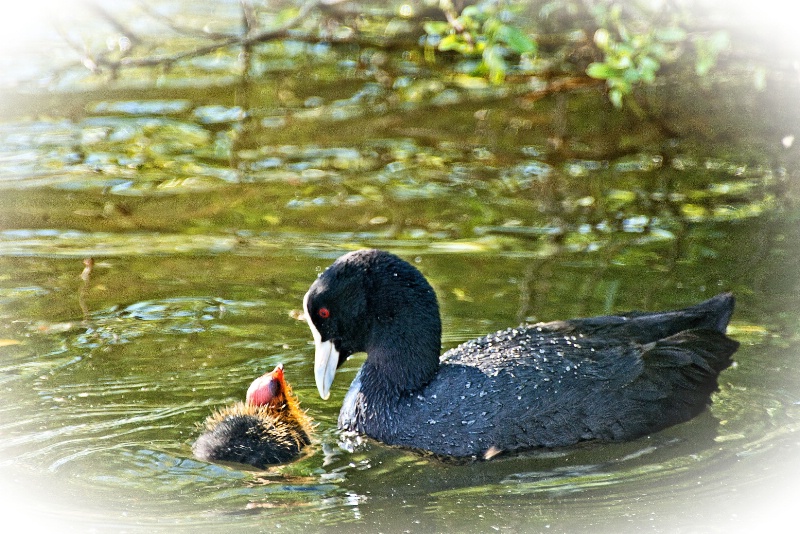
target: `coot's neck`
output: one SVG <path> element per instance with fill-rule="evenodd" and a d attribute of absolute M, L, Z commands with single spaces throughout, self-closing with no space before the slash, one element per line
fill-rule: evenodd
<path fill-rule="evenodd" d="M 441 324 L 437 299 L 433 289 L 417 269 L 399 259 L 388 267 L 386 275 L 381 277 L 371 292 L 372 323 L 366 343 L 367 360 L 365 364 L 365 373 L 370 381 L 383 381 L 381 385 L 399 393 L 407 393 L 419 390 L 432 380 L 438 370 L 441 344 Z"/>
<path fill-rule="evenodd" d="M 365 373 L 370 376 L 370 380 L 383 381 L 394 391 L 401 393 L 413 392 L 422 388 L 434 378 L 439 366 L 440 339 L 441 335 L 439 331 L 420 332 L 418 328 L 396 335 L 386 332 L 376 332 L 376 337 L 367 349 L 367 359 L 365 363 Z"/>

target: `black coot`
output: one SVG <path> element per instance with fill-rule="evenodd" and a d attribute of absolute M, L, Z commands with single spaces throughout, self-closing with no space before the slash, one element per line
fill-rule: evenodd
<path fill-rule="evenodd" d="M 297 398 L 284 378 L 283 365 L 278 365 L 273 371 L 258 378 L 249 386 L 244 404 L 240 402 L 216 412 L 207 418 L 204 432 L 193 445 L 194 455 L 201 460 L 243 463 L 263 468 L 269 465 L 287 462 L 296 458 L 311 440 L 312 426 L 311 420 L 300 407 Z"/>
<path fill-rule="evenodd" d="M 339 416 L 339 427 L 365 434 L 383 442 L 458 457 L 490 457 L 497 453 L 537 447 L 567 446 L 585 440 L 619 441 L 633 439 L 690 419 L 704 410 L 717 386 L 718 373 L 728 367 L 739 344 L 724 335 L 735 302 L 732 294 L 721 294 L 694 306 L 676 311 L 605 316 L 520 326 L 464 343 L 440 356 L 441 325 L 435 292 L 416 268 L 392 254 L 376 250 L 361 250 L 342 256 L 318 277 L 304 297 L 304 312 L 315 341 L 315 377 L 321 398 L 327 399 L 336 370 L 352 353 L 367 352 L 367 358 L 348 391 Z"/>

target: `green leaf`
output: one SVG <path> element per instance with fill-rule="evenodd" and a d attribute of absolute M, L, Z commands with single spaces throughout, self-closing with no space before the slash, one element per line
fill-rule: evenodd
<path fill-rule="evenodd" d="M 613 89 L 609 91 L 609 98 L 613 105 L 617 108 L 621 108 L 623 103 L 623 96 L 622 92 L 617 89 Z"/>
<path fill-rule="evenodd" d="M 621 95 L 627 94 L 631 92 L 632 88 L 631 84 L 627 80 L 622 77 L 613 77 L 609 78 L 607 83 L 612 90 L 619 91 Z"/>
<path fill-rule="evenodd" d="M 588 66 L 586 70 L 586 74 L 591 77 L 597 79 L 608 79 L 618 75 L 617 70 L 612 68 L 606 63 L 593 62 Z"/>
<path fill-rule="evenodd" d="M 639 62 L 639 66 L 640 70 L 654 72 L 658 71 L 660 67 L 660 63 L 655 59 L 649 56 L 643 56 Z"/>
<path fill-rule="evenodd" d="M 609 48 L 611 41 L 611 36 L 609 31 L 604 28 L 600 28 L 595 32 L 594 37 L 594 41 L 597 46 L 602 50 L 606 50 Z"/>
<path fill-rule="evenodd" d="M 463 9 L 461 15 L 462 17 L 477 18 L 481 15 L 481 11 L 479 7 L 475 5 L 469 5 Z"/>
<path fill-rule="evenodd" d="M 423 26 L 425 32 L 429 35 L 441 35 L 448 32 L 450 28 L 449 23 L 442 21 L 426 21 Z"/>
<path fill-rule="evenodd" d="M 518 54 L 531 53 L 536 51 L 536 43 L 531 39 L 517 27 L 507 25 L 503 25 L 499 27 L 497 34 L 497 39 L 507 45 L 510 49 Z"/>
<path fill-rule="evenodd" d="M 698 76 L 704 76 L 713 68 L 716 63 L 719 53 L 729 46 L 729 38 L 726 32 L 720 31 L 707 38 L 699 38 L 694 41 L 697 57 L 695 65 L 695 71 Z"/>
<path fill-rule="evenodd" d="M 630 68 L 633 64 L 632 60 L 630 55 L 627 54 L 623 55 L 606 57 L 606 62 L 613 68 L 620 70 L 624 70 Z"/>
<path fill-rule="evenodd" d="M 648 49 L 649 54 L 651 57 L 664 59 L 669 57 L 669 50 L 664 44 L 659 42 L 652 43 Z"/>
<path fill-rule="evenodd" d="M 639 66 L 638 70 L 643 81 L 647 83 L 653 83 L 655 80 L 655 73 L 660 69 L 660 63 L 655 59 L 649 56 L 645 56 L 639 59 Z"/>
<path fill-rule="evenodd" d="M 496 17 L 492 17 L 485 22 L 483 26 L 483 33 L 489 38 L 493 40 L 500 40 L 498 36 L 500 32 L 504 25 Z"/>
<path fill-rule="evenodd" d="M 454 34 L 451 34 L 446 36 L 439 42 L 438 49 L 444 51 L 454 50 L 458 48 L 460 39 L 458 35 Z"/>
<path fill-rule="evenodd" d="M 501 83 L 504 79 L 507 66 L 502 54 L 502 48 L 498 46 L 491 46 L 487 45 L 484 50 L 482 55 L 484 63 L 489 71 L 489 78 L 492 83 Z"/>
<path fill-rule="evenodd" d="M 633 68 L 628 68 L 623 71 L 622 77 L 629 85 L 633 85 L 639 82 L 642 78 L 641 74 L 637 69 Z"/>
<path fill-rule="evenodd" d="M 464 40 L 463 36 L 454 34 L 451 34 L 444 37 L 439 43 L 438 48 L 441 51 L 448 51 L 453 50 L 465 55 L 470 54 L 474 52 L 474 46 L 470 43 Z"/>

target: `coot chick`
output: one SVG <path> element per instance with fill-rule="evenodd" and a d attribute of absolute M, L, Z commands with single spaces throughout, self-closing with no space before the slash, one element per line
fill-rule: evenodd
<path fill-rule="evenodd" d="M 429 451 L 444 456 L 489 458 L 497 453 L 540 447 L 563 447 L 587 440 L 613 441 L 630 440 L 688 420 L 703 411 L 717 387 L 718 374 L 730 365 L 738 344 L 724 335 L 735 304 L 732 294 L 721 294 L 692 307 L 674 311 L 605 316 L 520 326 L 466 342 L 440 356 L 441 324 L 435 291 L 416 268 L 392 254 L 376 250 L 359 250 L 339 258 L 315 280 L 304 298 L 304 312 L 315 342 L 315 377 L 320 396 L 327 400 L 337 368 L 353 353 L 366 352 L 367 357 L 346 395 L 339 416 L 340 429 L 360 432 L 384 443 Z"/>
<path fill-rule="evenodd" d="M 311 440 L 312 426 L 311 420 L 300 407 L 297 398 L 284 378 L 283 366 L 279 364 L 273 371 L 258 378 L 249 386 L 245 403 L 239 402 L 214 413 L 205 420 L 205 431 L 197 440 L 193 446 L 194 455 L 200 460 L 233 462 L 247 464 L 260 468 L 293 460 Z"/>

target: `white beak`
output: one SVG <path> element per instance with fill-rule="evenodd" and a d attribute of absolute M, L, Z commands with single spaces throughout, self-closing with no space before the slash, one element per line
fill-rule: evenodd
<path fill-rule="evenodd" d="M 326 401 L 330 395 L 330 387 L 334 379 L 338 365 L 339 355 L 338 351 L 336 350 L 332 341 L 315 342 L 315 365 L 314 367 L 316 384 L 321 398 Z"/>
<path fill-rule="evenodd" d="M 308 308 L 308 292 L 304 297 L 303 303 L 305 319 L 311 330 L 315 345 L 315 362 L 314 366 L 315 380 L 320 396 L 323 400 L 327 400 L 330 395 L 330 389 L 338 366 L 339 354 L 332 341 L 322 341 L 321 335 L 312 321 Z"/>

